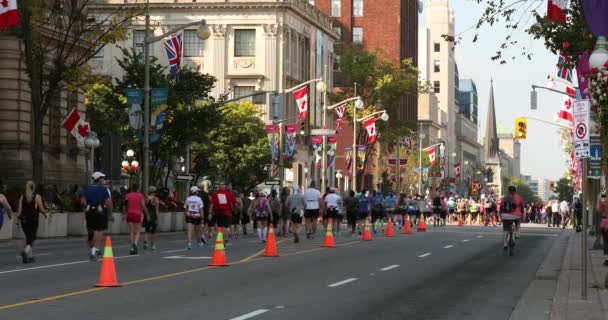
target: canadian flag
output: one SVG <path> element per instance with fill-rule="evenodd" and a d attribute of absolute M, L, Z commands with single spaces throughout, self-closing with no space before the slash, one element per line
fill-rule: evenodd
<path fill-rule="evenodd" d="M 562 104 L 560 111 L 558 115 L 561 119 L 567 120 L 573 123 L 573 119 L 572 106 L 574 98 L 571 97 L 566 95 Z M 570 87 L 566 87 L 566 93 L 576 96 L 576 91 L 574 88 Z"/>
<path fill-rule="evenodd" d="M 547 19 L 551 21 L 561 22 L 565 24 L 567 20 L 566 15 L 566 10 L 568 6 L 568 0 L 548 0 Z"/>
<path fill-rule="evenodd" d="M 436 151 L 434 147 L 429 149 L 428 148 L 427 153 L 428 154 L 430 161 L 430 165 L 431 167 L 435 166 L 436 162 Z"/>
<path fill-rule="evenodd" d="M 19 15 L 17 7 L 17 0 L 2 0 L 0 3 L 0 30 L 2 30 L 10 27 L 19 25 Z"/>
<path fill-rule="evenodd" d="M 457 164 L 454 164 L 455 177 L 458 178 L 462 177 L 461 176 L 461 164 L 459 163 L 455 163 Z"/>
<path fill-rule="evenodd" d="M 368 144 L 375 142 L 377 138 L 377 133 L 375 123 L 375 118 L 372 117 L 364 122 L 364 127 L 365 125 L 368 135 Z"/>
<path fill-rule="evenodd" d="M 62 125 L 80 142 L 84 142 L 84 140 L 89 134 L 90 128 L 89 123 L 81 119 L 80 115 L 75 108 L 67 115 L 69 116 L 63 121 Z"/>
<path fill-rule="evenodd" d="M 302 121 L 306 118 L 306 114 L 308 110 L 308 87 L 304 86 L 306 87 L 304 87 L 293 92 L 294 97 L 296 101 L 297 106 L 299 110 L 299 117 L 300 121 Z"/>

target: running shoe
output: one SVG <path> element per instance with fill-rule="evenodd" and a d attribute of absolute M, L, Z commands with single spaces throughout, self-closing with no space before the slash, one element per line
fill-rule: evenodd
<path fill-rule="evenodd" d="M 204 247 L 205 244 L 202 242 L 198 242 L 198 248 L 200 248 Z"/>
<path fill-rule="evenodd" d="M 143 244 L 143 250 L 147 250 L 148 248 L 148 244 L 145 240 Z"/>
<path fill-rule="evenodd" d="M 185 249 L 190 250 L 192 249 L 192 247 L 191 243 L 188 243 L 187 246 L 188 247 Z"/>
<path fill-rule="evenodd" d="M 156 249 L 156 247 L 153 243 L 150 248 L 150 250 L 155 251 Z"/>

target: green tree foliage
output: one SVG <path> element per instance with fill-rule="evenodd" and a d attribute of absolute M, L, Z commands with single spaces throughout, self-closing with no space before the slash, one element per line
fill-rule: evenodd
<path fill-rule="evenodd" d="M 512 177 L 510 178 L 503 178 L 502 191 L 503 195 L 507 193 L 507 189 L 509 185 L 513 185 L 517 187 L 517 192 L 520 196 L 525 204 L 535 203 L 540 201 L 536 193 L 533 192 L 528 185 L 522 180 L 518 178 Z"/>
<path fill-rule="evenodd" d="M 32 154 L 33 180 L 39 183 L 42 181 L 44 168 L 42 155 L 43 147 L 43 124 L 49 110 L 54 107 L 54 103 L 66 89 L 75 90 L 82 84 L 85 76 L 89 74 L 88 62 L 99 48 L 110 43 L 114 43 L 127 38 L 127 27 L 132 18 L 138 14 L 138 10 L 125 10 L 118 14 L 105 17 L 99 16 L 89 18 L 89 7 L 97 1 L 90 0 L 72 1 L 54 0 L 17 0 L 20 19 L 20 26 L 14 30 L 23 41 L 24 45 L 25 70 L 29 78 L 30 94 L 32 110 L 32 125 L 33 139 Z"/>
<path fill-rule="evenodd" d="M 556 183 L 555 188 L 555 193 L 559 198 L 559 200 L 563 200 L 572 201 L 574 192 L 574 190 L 572 186 L 572 181 L 566 178 L 562 178 Z"/>
<path fill-rule="evenodd" d="M 193 146 L 193 152 L 197 153 L 195 172 L 208 174 L 232 184 L 234 190 L 250 190 L 263 181 L 267 174 L 263 172 L 264 166 L 271 157 L 264 123 L 260 118 L 261 112 L 258 107 L 248 102 L 229 103 L 219 107 L 219 116 L 216 123 L 204 132 Z"/>

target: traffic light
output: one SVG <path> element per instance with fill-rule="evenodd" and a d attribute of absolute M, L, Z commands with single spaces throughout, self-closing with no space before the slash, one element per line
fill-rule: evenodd
<path fill-rule="evenodd" d="M 300 133 L 301 135 L 305 135 L 306 133 L 306 121 L 304 120 L 300 120 L 299 125 Z"/>
<path fill-rule="evenodd" d="M 515 134 L 515 139 L 526 139 L 527 135 L 527 118 L 521 117 L 517 117 L 515 123 L 515 131 L 514 136 Z"/>
<path fill-rule="evenodd" d="M 550 190 L 555 190 L 555 182 L 550 182 Z"/>

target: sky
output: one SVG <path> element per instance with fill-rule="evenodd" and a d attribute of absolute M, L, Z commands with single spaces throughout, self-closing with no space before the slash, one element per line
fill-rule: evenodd
<path fill-rule="evenodd" d="M 514 47 L 507 52 L 508 57 L 516 55 L 517 59 L 502 65 L 490 59 L 498 49 L 507 34 L 506 28 L 485 26 L 479 32 L 479 40 L 473 44 L 472 39 L 475 34 L 475 29 L 462 33 L 477 22 L 483 11 L 484 5 L 472 0 L 449 0 L 450 6 L 454 9 L 456 33 L 464 37 L 456 48 L 455 55 L 459 71 L 460 79 L 473 79 L 477 84 L 479 103 L 480 138 L 484 139 L 490 87 L 490 79 L 494 79 L 494 90 L 497 124 L 513 129 L 515 118 L 521 116 L 530 116 L 553 122 L 563 100 L 562 95 L 538 89 L 538 110 L 530 110 L 530 93 L 532 84 L 546 86 L 548 74 L 554 76 L 557 72 L 557 56 L 548 51 L 541 40 L 534 40 L 521 29 L 512 36 L 521 43 L 532 50 L 533 56 L 531 61 L 520 55 L 522 49 Z M 521 155 L 521 173 L 538 178 L 557 180 L 563 176 L 566 166 L 560 144 L 560 138 L 557 127 L 532 120 L 528 120 L 528 138 L 522 142 Z M 422 44 L 419 48 L 420 66 L 425 64 L 425 48 Z M 419 30 L 426 28 L 426 9 L 420 16 Z M 558 83 L 555 89 L 564 89 Z M 431 0 L 424 0 L 425 4 Z"/>

